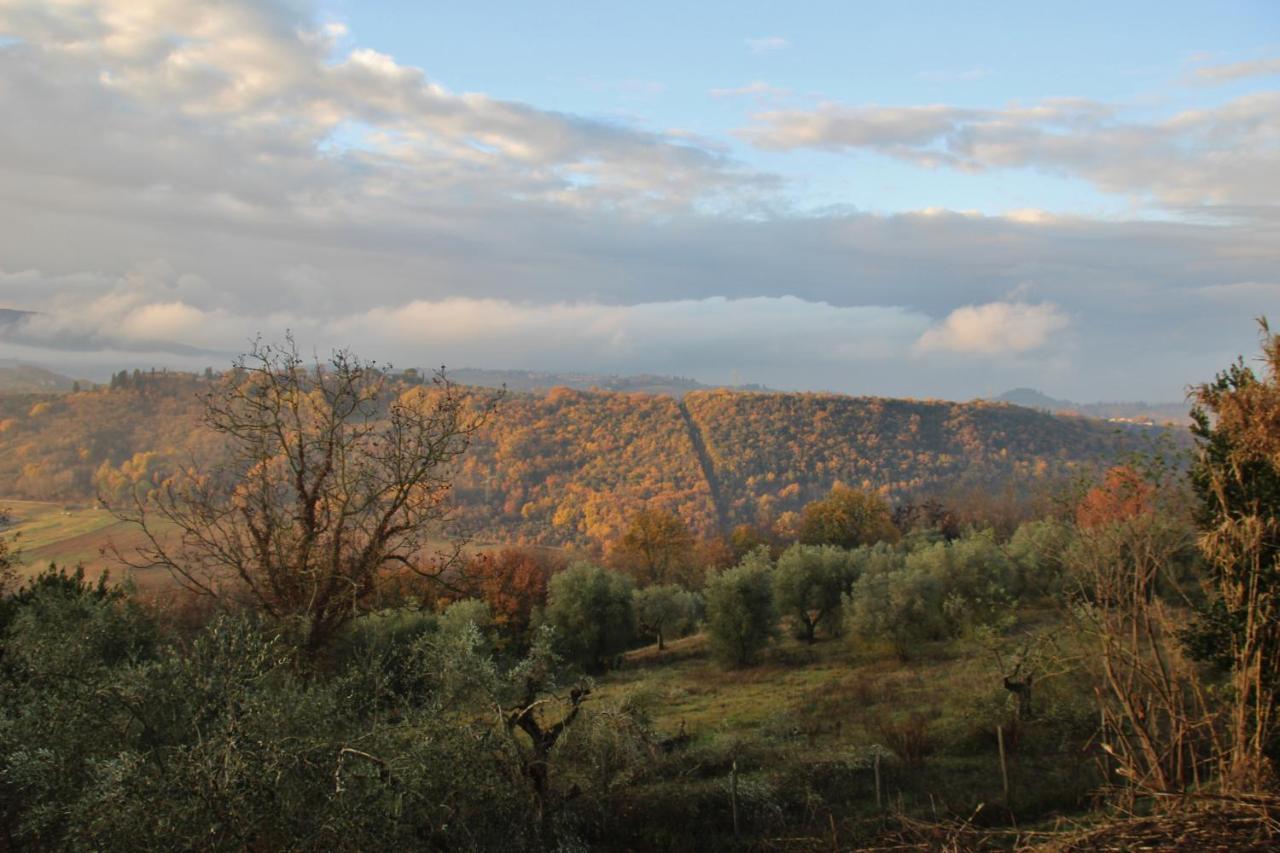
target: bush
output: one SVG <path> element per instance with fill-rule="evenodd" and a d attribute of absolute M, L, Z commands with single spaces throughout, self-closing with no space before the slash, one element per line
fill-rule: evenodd
<path fill-rule="evenodd" d="M 489 605 L 484 601 L 477 599 L 463 599 L 449 604 L 440 616 L 438 630 L 443 635 L 451 637 L 460 634 L 473 626 L 483 640 L 485 654 L 492 650 L 494 630 L 494 623 Z"/>
<path fill-rule="evenodd" d="M 841 626 L 840 612 L 841 597 L 855 578 L 855 564 L 850 551 L 837 547 L 794 544 L 779 557 L 772 579 L 775 605 L 781 614 L 791 619 L 796 637 L 810 643 L 814 642 L 816 629 L 820 626 L 830 635 L 839 634 Z"/>
<path fill-rule="evenodd" d="M 892 519 L 892 513 L 887 503 L 879 496 L 836 485 L 826 498 L 810 503 L 804 508 L 800 524 L 799 539 L 802 543 L 819 545 L 825 544 L 848 548 L 872 544 L 883 541 L 897 542 L 901 535 Z"/>
<path fill-rule="evenodd" d="M 876 727 L 882 743 L 908 767 L 917 768 L 923 766 L 925 759 L 934 751 L 934 741 L 930 734 L 930 718 L 918 712 L 914 712 L 906 717 L 898 720 L 881 720 Z"/>
<path fill-rule="evenodd" d="M 868 640 L 887 640 L 899 657 L 905 660 L 920 643 L 946 637 L 947 623 L 943 610 L 945 598 L 944 589 L 940 581 L 926 571 L 904 568 L 894 571 L 864 575 L 845 598 L 842 607 L 846 627 L 850 633 Z"/>
<path fill-rule="evenodd" d="M 758 549 L 746 557 L 738 566 L 712 576 L 707 583 L 704 594 L 707 613 L 707 625 L 713 651 L 719 659 L 730 665 L 741 666 L 754 663 L 759 653 L 775 635 L 777 618 L 772 593 L 771 564 L 766 550 Z"/>
<path fill-rule="evenodd" d="M 659 650 L 664 650 L 666 638 L 687 630 L 695 623 L 698 606 L 695 596 L 674 583 L 637 590 L 633 594 L 633 605 L 638 633 L 656 638 Z"/>
<path fill-rule="evenodd" d="M 605 669 L 615 656 L 628 648 L 633 638 L 634 619 L 631 581 L 624 576 L 587 563 L 578 563 L 550 579 L 545 621 L 555 629 L 558 646 L 566 659 L 591 672 Z"/>

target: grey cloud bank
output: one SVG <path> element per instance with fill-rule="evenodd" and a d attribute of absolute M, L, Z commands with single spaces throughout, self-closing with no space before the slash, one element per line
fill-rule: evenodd
<path fill-rule="evenodd" d="M 271 338 L 292 327 L 309 346 L 346 346 L 400 364 L 676 373 L 714 382 L 738 378 L 779 387 L 963 398 L 1028 384 L 1074 398 L 1172 398 L 1254 344 L 1252 317 L 1280 307 L 1276 94 L 1266 93 L 1157 122 L 1126 121 L 1107 105 L 1067 100 L 999 111 L 950 107 L 842 107 L 760 114 L 745 136 L 763 147 L 864 150 L 943 168 L 1060 170 L 1114 192 L 1141 194 L 1167 212 L 1119 221 L 1057 216 L 1033 210 L 1000 217 L 931 212 L 825 214 L 788 211 L 774 196 L 782 182 L 732 159 L 723 146 L 683 134 L 657 133 L 441 88 L 423 72 L 369 49 L 338 51 L 339 32 L 284 4 L 136 1 L 43 5 L 1 0 L 0 96 L 0 306 L 42 312 L 0 330 L 0 355 L 107 369 L 128 364 L 219 365 L 258 331 Z"/>

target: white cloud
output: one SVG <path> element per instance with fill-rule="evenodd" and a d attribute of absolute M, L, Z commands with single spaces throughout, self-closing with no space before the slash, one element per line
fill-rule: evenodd
<path fill-rule="evenodd" d="M 0 99 L 9 132 L 0 132 L 0 162 L 13 171 L 51 172 L 114 182 L 122 190 L 195 190 L 246 206 L 246 213 L 266 207 L 325 208 L 341 216 L 343 207 L 362 197 L 428 192 L 470 199 L 486 196 L 666 211 L 753 190 L 761 180 L 714 151 L 659 133 L 543 110 L 474 93 L 451 93 L 422 71 L 366 46 L 334 55 L 346 35 L 340 25 L 311 21 L 289 4 L 263 4 L 242 0 L 199 5 L 171 0 L 109 0 L 36 5 L 0 1 L 0 30 L 20 39 L 0 49 Z M 362 128 L 357 146 L 329 144 L 353 127 Z"/>
<path fill-rule="evenodd" d="M 1004 109 L 971 109 L 942 104 L 919 106 L 851 106 L 827 102 L 813 109 L 779 110 L 756 113 L 753 125 L 739 134 L 760 148 L 774 150 L 812 148 L 836 151 L 867 150 L 928 167 L 949 167 L 971 172 L 1026 167 L 1081 178 L 1108 192 L 1149 196 L 1162 205 L 1181 208 L 1201 205 L 1272 206 L 1280 191 L 1280 92 L 1256 92 L 1214 107 L 1182 111 L 1158 121 L 1125 120 L 1112 105 L 1081 99 L 1048 99 L 1031 106 L 1011 106 Z"/>
<path fill-rule="evenodd" d="M 921 352 L 947 351 L 956 353 L 985 355 L 1020 354 L 1045 346 L 1053 335 L 1069 326 L 1069 319 L 1054 305 L 1002 301 L 956 308 L 939 324 L 925 331 L 918 340 L 917 349 Z"/>
<path fill-rule="evenodd" d="M 1223 83 L 1249 78 L 1271 76 L 1280 76 L 1280 58 L 1269 58 L 1243 61 L 1232 63 L 1202 66 L 1196 69 L 1195 77 L 1202 82 Z"/>
<path fill-rule="evenodd" d="M 792 90 L 784 87 L 773 86 L 763 81 L 758 80 L 742 86 L 729 88 L 714 88 L 709 91 L 710 96 L 719 98 L 748 96 L 759 99 L 780 98 L 787 97 L 792 94 Z"/>
<path fill-rule="evenodd" d="M 1198 288 L 1196 292 L 1208 300 L 1265 313 L 1266 309 L 1271 306 L 1280 306 L 1280 281 L 1245 281 L 1219 284 Z"/>
<path fill-rule="evenodd" d="M 746 43 L 747 47 L 754 53 L 760 54 L 780 51 L 788 49 L 792 46 L 788 39 L 778 36 L 766 36 L 768 37 L 747 38 Z"/>
<path fill-rule="evenodd" d="M 792 297 L 706 298 L 614 305 L 590 301 L 537 304 L 502 299 L 456 297 L 372 308 L 345 316 L 317 314 L 300 307 L 259 315 L 196 307 L 184 301 L 154 301 L 166 289 L 136 274 L 106 286 L 97 298 L 61 302 L 56 312 L 38 315 L 0 331 L 0 339 L 25 347 L 111 352 L 167 352 L 180 363 L 196 365 L 223 360 L 259 333 L 270 336 L 291 328 L 304 346 L 322 348 L 340 343 L 387 361 L 494 367 L 529 365 L 559 369 L 686 371 L 851 369 L 904 356 L 930 319 L 925 314 L 891 306 L 838 306 Z"/>
<path fill-rule="evenodd" d="M 991 69 L 982 67 L 976 67 L 958 70 L 935 70 L 918 72 L 916 76 L 921 79 L 936 83 L 944 83 L 967 82 L 984 78 L 991 75 Z"/>

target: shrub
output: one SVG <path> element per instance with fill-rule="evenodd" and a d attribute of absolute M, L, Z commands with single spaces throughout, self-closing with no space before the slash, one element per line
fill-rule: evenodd
<path fill-rule="evenodd" d="M 634 624 L 631 581 L 624 576 L 587 563 L 578 563 L 550 579 L 545 621 L 554 628 L 559 648 L 566 659 L 588 670 L 597 671 L 605 669 L 614 657 L 626 649 L 632 641 Z"/>
<path fill-rule="evenodd" d="M 882 541 L 897 542 L 901 535 L 893 523 L 891 510 L 882 497 L 838 485 L 825 498 L 808 504 L 804 509 L 800 523 L 799 540 L 806 544 L 827 544 L 850 548 Z"/>
<path fill-rule="evenodd" d="M 668 584 L 637 590 L 633 594 L 633 605 L 638 632 L 642 635 L 655 636 L 659 650 L 665 649 L 665 639 L 689 628 L 696 619 L 697 603 L 693 594 L 675 584 Z"/>
<path fill-rule="evenodd" d="M 705 589 L 707 627 L 715 655 L 729 665 L 741 666 L 754 663 L 759 653 L 775 635 L 777 618 L 772 593 L 771 566 L 767 551 L 759 549 L 747 556 L 738 566 L 712 576 Z"/>
<path fill-rule="evenodd" d="M 926 758 L 933 752 L 934 743 L 930 733 L 930 718 L 918 712 L 914 712 L 906 717 L 898 720 L 881 720 L 876 726 L 878 734 L 884 745 L 908 767 L 917 768 L 923 766 Z"/>
<path fill-rule="evenodd" d="M 821 626 L 827 634 L 839 634 L 841 597 L 854 579 L 854 562 L 848 550 L 831 546 L 817 546 L 794 544 L 779 557 L 772 579 L 775 604 L 779 612 L 791 619 L 797 638 L 814 643 L 816 629 Z"/>
<path fill-rule="evenodd" d="M 869 640 L 887 640 L 899 657 L 905 660 L 920 642 L 944 638 L 948 629 L 943 607 L 945 596 L 942 584 L 928 572 L 904 568 L 895 571 L 864 575 L 845 598 L 842 607 L 848 632 Z"/>

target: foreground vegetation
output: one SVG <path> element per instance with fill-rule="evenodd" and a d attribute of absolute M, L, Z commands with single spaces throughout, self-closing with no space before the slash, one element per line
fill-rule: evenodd
<path fill-rule="evenodd" d="M 979 523 L 938 502 L 891 506 L 879 495 L 841 486 L 799 509 L 786 526 L 742 526 L 716 549 L 700 545 L 682 520 L 658 508 L 639 513 L 604 554 L 566 555 L 515 548 L 418 564 L 427 524 L 439 520 L 445 462 L 462 451 L 488 415 L 451 396 L 388 394 L 385 375 L 342 353 L 320 371 L 303 370 L 289 351 L 256 350 L 212 399 L 206 416 L 231 444 L 231 452 L 133 504 L 147 561 L 165 564 L 183 585 L 164 602 L 57 567 L 24 581 L 8 573 L 0 606 L 0 833 L 14 849 L 812 849 L 915 845 L 1009 848 L 1054 836 L 1065 821 L 1108 824 L 1119 811 L 1153 820 L 1198 801 L 1254 810 L 1210 821 L 1236 848 L 1269 845 L 1280 743 L 1274 723 L 1280 648 L 1280 337 L 1264 335 L 1265 375 L 1238 364 L 1198 391 L 1197 456 L 1189 468 L 1152 456 L 1117 466 L 1021 523 Z"/>

